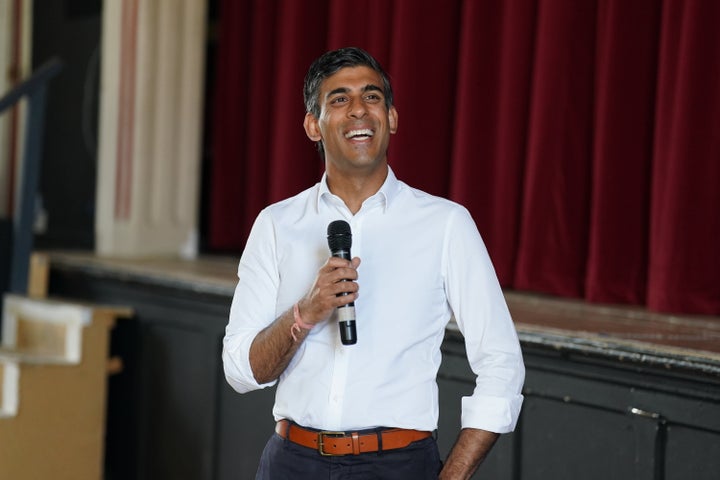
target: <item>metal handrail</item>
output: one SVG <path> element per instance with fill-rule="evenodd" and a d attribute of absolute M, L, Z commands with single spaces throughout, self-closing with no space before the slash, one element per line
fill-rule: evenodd
<path fill-rule="evenodd" d="M 9 291 L 18 294 L 27 294 L 30 257 L 33 246 L 33 226 L 35 211 L 35 198 L 38 184 L 43 137 L 46 91 L 48 82 L 62 71 L 63 61 L 53 58 L 42 65 L 29 77 L 0 98 L 0 113 L 9 108 L 26 96 L 28 101 L 28 112 L 26 120 L 25 143 L 21 179 L 20 192 L 13 219 L 11 242 L 7 252 L 0 252 L 0 255 L 7 255 L 11 259 L 9 272 L 1 272 L 0 286 L 4 290 L 4 281 L 9 273 Z"/>
<path fill-rule="evenodd" d="M 8 92 L 0 99 L 0 113 L 17 103 L 22 97 L 29 95 L 41 88 L 44 88 L 47 82 L 57 75 L 63 69 L 63 62 L 56 58 L 49 60 L 41 66 L 34 72 L 28 78 Z"/>

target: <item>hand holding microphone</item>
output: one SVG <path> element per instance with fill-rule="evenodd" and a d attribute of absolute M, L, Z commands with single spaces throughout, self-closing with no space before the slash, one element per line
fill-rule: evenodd
<path fill-rule="evenodd" d="M 327 230 L 327 238 L 329 248 L 333 257 L 339 257 L 347 260 L 351 260 L 351 255 L 350 250 L 352 243 L 352 236 L 349 224 L 343 220 L 339 220 L 329 223 Z M 341 341 L 343 345 L 354 345 L 357 341 L 354 301 L 337 308 Z M 338 296 L 347 295 L 347 292 L 338 294 Z"/>
<path fill-rule="evenodd" d="M 334 310 L 338 312 L 341 340 L 344 345 L 351 345 L 356 343 L 356 337 L 354 307 L 354 301 L 357 297 L 358 286 L 356 282 L 357 276 L 356 270 L 360 263 L 359 257 L 352 259 L 350 254 L 351 238 L 350 227 L 348 223 L 344 221 L 331 222 L 328 228 L 328 245 L 332 255 L 320 269 L 311 288 L 305 297 L 298 303 L 300 312 L 304 321 L 312 325 L 328 320 Z"/>

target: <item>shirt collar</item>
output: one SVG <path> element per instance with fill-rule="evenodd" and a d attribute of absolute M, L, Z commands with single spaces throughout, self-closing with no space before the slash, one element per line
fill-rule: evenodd
<path fill-rule="evenodd" d="M 387 212 L 387 210 L 399 193 L 400 187 L 400 183 L 390 166 L 388 164 L 388 174 L 383 184 L 378 191 L 373 197 L 378 197 L 383 206 L 383 213 Z M 320 211 L 324 196 L 328 199 L 333 198 L 339 198 L 330 192 L 327 183 L 327 174 L 325 171 L 319 184 L 316 207 L 318 212 Z"/>

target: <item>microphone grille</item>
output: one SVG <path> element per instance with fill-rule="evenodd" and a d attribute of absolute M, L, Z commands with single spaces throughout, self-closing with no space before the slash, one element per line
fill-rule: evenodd
<path fill-rule="evenodd" d="M 337 220 L 330 223 L 327 228 L 327 234 L 328 244 L 331 251 L 344 250 L 350 250 L 352 243 L 352 237 L 350 225 L 345 220 Z"/>

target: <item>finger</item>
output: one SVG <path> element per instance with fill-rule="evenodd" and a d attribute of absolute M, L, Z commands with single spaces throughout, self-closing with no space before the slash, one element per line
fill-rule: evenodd
<path fill-rule="evenodd" d="M 304 312 L 307 313 L 310 323 L 316 323 L 329 317 L 332 311 L 338 307 L 342 306 L 355 301 L 359 295 L 358 291 L 359 286 L 353 282 L 340 282 L 335 284 L 331 285 L 305 297 L 304 302 Z"/>
<path fill-rule="evenodd" d="M 336 268 L 354 268 L 351 261 L 340 257 L 329 257 L 325 264 L 322 268 L 326 268 L 329 270 Z"/>
<path fill-rule="evenodd" d="M 359 292 L 354 292 L 347 295 L 343 295 L 336 297 L 335 308 L 343 306 L 356 301 L 359 296 Z"/>
<path fill-rule="evenodd" d="M 329 294 L 335 296 L 349 294 L 354 293 L 359 291 L 359 287 L 358 283 L 350 281 L 342 281 L 336 283 L 329 286 L 328 290 Z"/>
<path fill-rule="evenodd" d="M 327 276 L 328 280 L 334 283 L 344 281 L 356 281 L 358 278 L 358 272 L 353 268 L 338 268 L 331 272 L 329 272 Z"/>

